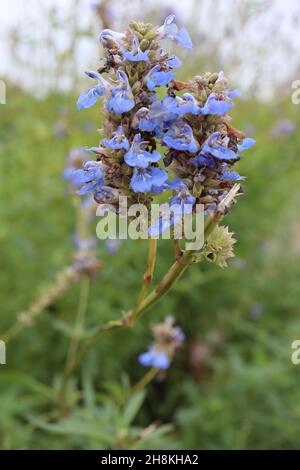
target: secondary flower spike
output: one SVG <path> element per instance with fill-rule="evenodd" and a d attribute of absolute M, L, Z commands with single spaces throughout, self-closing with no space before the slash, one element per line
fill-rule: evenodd
<path fill-rule="evenodd" d="M 80 195 L 90 193 L 98 204 L 109 202 L 120 213 L 119 196 L 127 196 L 128 207 L 141 202 L 149 207 L 158 195 L 172 217 L 168 220 L 163 217 L 154 224 L 149 220 L 148 232 L 154 236 L 171 226 L 175 226 L 180 217 L 190 213 L 195 214 L 198 204 L 203 205 L 205 217 L 211 214 L 221 203 L 224 197 L 237 181 L 241 182 L 244 178 L 234 167 L 255 142 L 233 127 L 228 113 L 234 104 L 233 100 L 240 96 L 239 90 L 232 90 L 223 72 L 211 73 L 201 73 L 185 82 L 177 80 L 175 74 L 182 64 L 180 59 L 163 47 L 167 39 L 188 49 L 192 49 L 192 42 L 188 32 L 182 25 L 178 25 L 175 15 L 169 15 L 161 27 L 132 21 L 125 32 L 117 32 L 107 29 L 102 32 L 99 39 L 104 51 L 97 72 L 87 72 L 88 77 L 97 81 L 90 90 L 81 93 L 77 105 L 80 110 L 102 103 L 101 109 L 103 117 L 100 124 L 101 139 L 99 144 L 88 149 L 96 154 L 97 161 L 87 161 L 81 170 L 77 170 L 70 179 Z"/>
<path fill-rule="evenodd" d="M 146 367 L 152 367 L 164 370 L 165 369 L 169 368 L 170 365 L 175 353 L 180 347 L 184 341 L 185 337 L 180 327 L 174 326 L 174 320 L 172 316 L 168 316 L 163 323 L 157 324 L 152 327 L 152 331 L 154 336 L 154 341 L 147 351 L 143 353 L 139 356 L 139 360 L 140 364 Z"/>

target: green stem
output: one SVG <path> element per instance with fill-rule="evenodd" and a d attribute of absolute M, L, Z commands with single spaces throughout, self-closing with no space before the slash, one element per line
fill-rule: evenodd
<path fill-rule="evenodd" d="M 89 278 L 85 277 L 81 280 L 80 293 L 80 298 L 78 310 L 75 325 L 74 332 L 71 340 L 70 347 L 68 355 L 67 366 L 72 363 L 76 354 L 78 346 L 79 341 L 79 337 L 82 332 L 84 325 L 85 316 L 87 308 L 89 292 L 90 282 Z"/>
<path fill-rule="evenodd" d="M 76 317 L 73 335 L 71 339 L 70 345 L 67 358 L 66 365 L 64 370 L 62 382 L 60 391 L 59 395 L 62 406 L 65 402 L 65 393 L 68 382 L 74 367 L 76 363 L 76 356 L 78 348 L 80 333 L 81 335 L 84 325 L 85 317 L 87 309 L 89 293 L 90 283 L 90 279 L 87 277 L 82 277 L 80 285 L 80 293 L 78 309 Z"/>
<path fill-rule="evenodd" d="M 179 260 L 183 253 L 183 249 L 182 251 L 180 244 L 180 240 L 178 239 L 173 238 L 173 242 L 175 257 L 176 260 Z"/>
<path fill-rule="evenodd" d="M 147 264 L 144 276 L 143 283 L 142 287 L 140 292 L 135 306 L 132 310 L 128 320 L 130 324 L 134 323 L 139 310 L 140 306 L 144 299 L 147 292 L 148 288 L 152 281 L 155 267 L 157 251 L 157 239 L 149 238 L 149 244 Z"/>
<path fill-rule="evenodd" d="M 187 251 L 173 264 L 169 270 L 163 277 L 156 287 L 144 300 L 141 304 L 136 314 L 135 319 L 136 319 L 149 308 L 161 299 L 164 295 L 168 293 L 175 283 L 181 276 L 190 264 L 191 265 L 193 252 L 191 251 Z"/>
<path fill-rule="evenodd" d="M 156 376 L 159 373 L 160 369 L 158 368 L 153 367 L 141 378 L 143 379 L 139 380 L 135 385 L 134 384 L 131 390 L 132 392 L 133 393 L 137 391 L 141 390 L 147 386 Z"/>

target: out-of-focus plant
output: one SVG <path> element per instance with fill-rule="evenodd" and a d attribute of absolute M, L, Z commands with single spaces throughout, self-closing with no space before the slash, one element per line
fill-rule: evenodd
<path fill-rule="evenodd" d="M 68 193 L 72 199 L 75 210 L 76 223 L 73 238 L 75 248 L 73 256 L 73 261 L 71 265 L 63 268 L 56 275 L 54 282 L 34 300 L 27 310 L 19 313 L 16 322 L 7 332 L 2 335 L 3 340 L 8 342 L 25 327 L 32 327 L 37 316 L 50 305 L 54 303 L 63 296 L 70 287 L 73 282 L 80 281 L 82 285 L 81 290 L 81 298 L 76 329 L 76 336 L 81 328 L 85 307 L 81 305 L 85 302 L 89 286 L 89 279 L 95 276 L 101 267 L 101 263 L 98 259 L 95 250 L 97 239 L 91 236 L 91 221 L 94 216 L 95 201 L 88 196 L 82 201 L 75 195 L 72 186 L 69 186 Z M 80 168 L 83 163 L 87 161 L 87 154 L 85 150 L 81 148 L 77 148 L 70 151 L 66 161 L 66 166 L 63 173 L 64 179 L 69 183 L 72 174 L 76 169 Z"/>

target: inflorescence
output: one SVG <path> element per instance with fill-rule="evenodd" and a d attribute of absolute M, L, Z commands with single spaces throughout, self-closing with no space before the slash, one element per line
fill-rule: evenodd
<path fill-rule="evenodd" d="M 185 338 L 185 336 L 180 327 L 174 326 L 174 320 L 172 316 L 168 316 L 163 323 L 157 324 L 152 327 L 154 338 L 154 342 L 147 351 L 139 356 L 139 363 L 146 367 L 152 367 L 160 369 L 165 369 L 169 368 L 175 352 L 180 348 Z"/>
<path fill-rule="evenodd" d="M 150 24 L 132 22 L 125 34 L 106 29 L 100 35 L 100 42 L 104 49 L 105 55 L 97 72 L 91 71 L 85 73 L 96 82 L 93 87 L 79 96 L 77 106 L 79 110 L 91 107 L 102 97 L 103 101 L 102 111 L 105 117 L 101 133 L 103 137 L 98 146 L 88 149 L 96 154 L 96 160 L 85 162 L 83 169 L 76 170 L 71 179 L 81 195 L 91 193 L 97 203 L 108 203 L 114 205 L 118 213 L 119 196 L 127 196 L 129 206 L 137 202 L 150 205 L 155 195 L 167 192 L 169 207 L 175 204 L 194 212 L 197 204 L 203 204 L 206 215 L 214 210 L 233 185 L 244 178 L 231 168 L 240 160 L 242 152 L 252 146 L 255 142 L 233 127 L 228 112 L 234 106 L 233 99 L 241 95 L 239 90 L 229 91 L 224 73 L 206 73 L 186 82 L 176 80 L 176 71 L 182 64 L 178 57 L 167 52 L 161 45 L 162 40 L 169 39 L 179 46 L 192 50 L 192 42 L 186 29 L 177 27 L 175 15 L 169 15 L 161 27 L 154 27 Z"/>

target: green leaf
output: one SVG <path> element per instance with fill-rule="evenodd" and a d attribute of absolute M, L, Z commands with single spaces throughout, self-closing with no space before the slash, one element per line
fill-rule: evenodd
<path fill-rule="evenodd" d="M 122 425 L 126 428 L 132 423 L 144 401 L 146 392 L 143 389 L 142 391 L 136 392 L 129 400 L 125 407 L 123 414 L 121 418 Z"/>
<path fill-rule="evenodd" d="M 170 433 L 173 431 L 173 427 L 170 425 L 162 425 L 156 429 L 147 436 L 140 439 L 129 448 L 132 450 L 142 450 L 147 449 L 156 448 L 158 447 L 163 448 L 161 440 L 161 438 Z"/>
<path fill-rule="evenodd" d="M 114 434 L 110 434 L 103 429 L 103 423 L 96 421 L 85 421 L 84 419 L 68 418 L 64 420 L 60 421 L 56 423 L 49 423 L 41 418 L 30 416 L 29 415 L 28 420 L 38 428 L 42 429 L 51 433 L 59 434 L 84 436 L 99 439 L 103 444 L 110 445 L 114 444 L 115 438 Z"/>
<path fill-rule="evenodd" d="M 48 386 L 41 383 L 32 377 L 24 373 L 15 371 L 3 372 L 1 371 L 0 379 L 0 383 L 3 384 L 7 383 L 9 384 L 13 383 L 18 384 L 25 386 L 29 388 L 36 393 L 40 394 L 49 399 L 53 399 L 53 390 Z"/>

